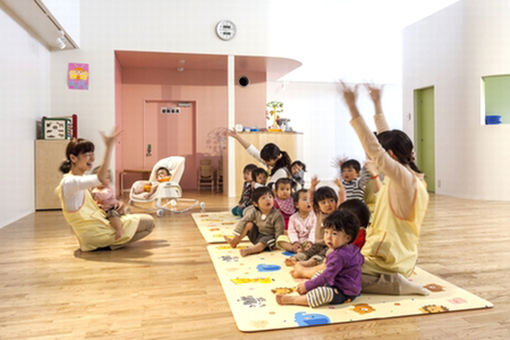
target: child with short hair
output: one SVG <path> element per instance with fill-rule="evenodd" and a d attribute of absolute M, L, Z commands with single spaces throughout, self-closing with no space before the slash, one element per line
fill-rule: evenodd
<path fill-rule="evenodd" d="M 306 251 L 311 247 L 315 240 L 315 230 L 317 217 L 312 210 L 312 204 L 309 200 L 308 189 L 301 189 L 294 194 L 294 201 L 297 212 L 290 217 L 287 231 L 289 242 L 291 246 L 290 250 L 296 253 L 299 251 Z"/>
<path fill-rule="evenodd" d="M 245 209 L 243 218 L 238 223 L 233 231 L 234 237 L 230 240 L 226 235 L 224 238 L 232 248 L 236 248 L 240 241 L 247 235 L 254 246 L 240 250 L 240 256 L 245 256 L 262 252 L 266 248 L 271 249 L 274 247 L 276 239 L 284 233 L 284 222 L 281 213 L 273 207 L 274 200 L 273 193 L 271 189 L 267 187 L 261 187 L 254 190 L 252 196 L 253 205 Z"/>
<path fill-rule="evenodd" d="M 304 266 L 314 266 L 322 262 L 328 249 L 323 240 L 323 220 L 338 207 L 339 202 L 343 202 L 345 199 L 340 180 L 336 178 L 335 182 L 340 190 L 340 199 L 336 192 L 331 187 L 325 186 L 315 189 L 320 181 L 315 176 L 311 182 L 311 187 L 308 192 L 310 202 L 312 198 L 313 193 L 313 206 L 316 216 L 315 239 L 313 245 L 307 250 L 298 252 L 295 256 L 290 257 L 285 260 L 286 265 L 291 266 L 299 262 Z"/>
<path fill-rule="evenodd" d="M 357 219 L 359 223 L 359 230 L 358 235 L 352 244 L 356 246 L 361 250 L 365 242 L 366 228 L 368 228 L 370 217 L 370 211 L 365 203 L 357 199 L 351 199 L 343 202 L 338 208 L 339 211 L 346 211 L 352 213 Z M 291 272 L 291 275 L 295 278 L 312 278 L 317 271 L 322 271 L 325 267 L 324 262 L 316 266 L 304 266 L 305 262 L 294 263 L 294 268 Z M 287 258 L 286 263 L 292 264 Z"/>
<path fill-rule="evenodd" d="M 266 186 L 268 175 L 267 171 L 263 168 L 258 167 L 252 171 L 252 188 L 254 189 L 259 187 Z"/>
<path fill-rule="evenodd" d="M 347 200 L 352 199 L 364 200 L 365 192 L 366 187 L 370 180 L 378 180 L 379 175 L 377 174 L 375 165 L 369 160 L 367 160 L 362 168 L 360 164 L 356 159 L 350 159 L 346 160 L 344 159 L 339 161 L 340 169 L 342 180 L 342 184 L 344 188 Z M 379 186 L 374 186 L 374 193 L 378 192 Z"/>
<path fill-rule="evenodd" d="M 315 275 L 312 279 L 303 283 L 299 283 L 295 290 L 301 295 L 297 296 L 277 294 L 276 299 L 277 303 L 281 305 L 296 305 L 309 306 L 314 308 L 327 304 L 340 304 L 354 300 L 361 293 L 361 282 L 362 276 L 361 267 L 364 261 L 363 257 L 356 246 L 351 244 L 356 237 L 359 229 L 359 224 L 357 218 L 347 211 L 333 211 L 324 221 L 324 236 L 323 241 L 331 251 L 326 258 L 326 267 L 324 271 Z"/>
<path fill-rule="evenodd" d="M 343 211 L 348 211 L 358 218 L 360 228 L 357 237 L 352 243 L 356 246 L 361 250 L 365 242 L 366 229 L 367 229 L 369 224 L 370 218 L 370 212 L 368 206 L 364 202 L 357 199 L 350 199 L 345 201 L 339 206 L 338 210 Z"/>
<path fill-rule="evenodd" d="M 251 205 L 252 201 L 251 197 L 253 189 L 252 186 L 252 172 L 258 167 L 254 164 L 250 163 L 243 168 L 243 175 L 244 181 L 243 188 L 240 200 L 236 206 L 232 208 L 232 214 L 236 216 L 242 216 L 245 208 Z"/>
<path fill-rule="evenodd" d="M 284 219 L 285 226 L 285 230 L 289 229 L 288 228 L 288 222 L 291 215 L 295 213 L 295 208 L 294 201 L 292 195 L 292 180 L 288 178 L 281 178 L 276 181 L 275 190 L 274 207 L 280 211 Z"/>
<path fill-rule="evenodd" d="M 105 213 L 107 218 L 111 225 L 116 231 L 115 236 L 115 240 L 117 240 L 123 235 L 124 231 L 122 227 L 122 223 L 120 217 L 124 214 L 118 210 L 120 206 L 120 203 L 115 196 L 113 189 L 108 185 L 101 184 L 91 189 L 91 193 L 92 197 L 96 203 Z M 111 183 L 111 172 L 109 169 L 107 178 Z M 99 168 L 97 167 L 92 170 L 92 174 L 96 174 Z"/>
<path fill-rule="evenodd" d="M 305 185 L 304 178 L 304 174 L 306 171 L 306 165 L 302 162 L 298 160 L 295 161 L 290 164 L 290 168 L 291 174 L 293 178 L 292 179 L 298 184 L 299 184 L 300 188 L 304 188 L 304 183 Z"/>
<path fill-rule="evenodd" d="M 346 194 L 346 200 L 355 199 L 364 200 L 364 189 L 370 178 L 370 176 L 363 166 L 361 169 L 360 163 L 354 159 L 350 159 L 345 161 L 341 161 L 340 168 L 342 180 L 342 184 L 345 190 Z"/>

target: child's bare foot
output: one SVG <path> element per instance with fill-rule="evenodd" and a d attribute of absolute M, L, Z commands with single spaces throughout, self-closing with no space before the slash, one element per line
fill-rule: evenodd
<path fill-rule="evenodd" d="M 309 259 L 309 260 L 298 262 L 304 267 L 312 267 L 317 265 L 317 261 L 314 259 Z"/>
<path fill-rule="evenodd" d="M 292 304 L 291 302 L 293 297 L 291 296 L 281 294 L 277 294 L 279 295 L 276 295 L 276 300 L 279 305 L 287 305 Z"/>
<path fill-rule="evenodd" d="M 306 295 L 295 296 L 278 294 L 277 296 L 276 294 L 276 300 L 279 305 L 295 305 L 308 306 L 308 303 Z"/>
<path fill-rule="evenodd" d="M 307 276 L 305 276 L 305 268 L 302 264 L 302 262 L 298 262 L 294 264 L 294 269 L 290 271 L 291 276 L 294 278 L 307 278 Z"/>
<path fill-rule="evenodd" d="M 256 253 L 253 251 L 253 247 L 249 247 L 249 248 L 240 249 L 240 255 L 243 257 Z"/>
<path fill-rule="evenodd" d="M 294 266 L 297 262 L 297 260 L 295 258 L 291 257 L 290 258 L 286 258 L 285 261 L 286 266 Z"/>
<path fill-rule="evenodd" d="M 225 241 L 229 244 L 231 248 L 236 248 L 236 246 L 237 246 L 239 242 L 236 242 L 235 238 L 237 237 L 229 238 L 228 236 L 224 235 L 224 237 Z"/>

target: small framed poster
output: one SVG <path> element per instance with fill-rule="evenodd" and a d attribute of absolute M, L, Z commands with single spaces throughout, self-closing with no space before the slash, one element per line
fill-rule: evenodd
<path fill-rule="evenodd" d="M 87 90 L 89 83 L 89 65 L 80 63 L 68 63 L 68 89 L 78 89 Z"/>

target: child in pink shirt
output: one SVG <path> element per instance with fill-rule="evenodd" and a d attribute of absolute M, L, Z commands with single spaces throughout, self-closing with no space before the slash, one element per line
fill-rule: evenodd
<path fill-rule="evenodd" d="M 285 231 L 287 231 L 290 216 L 295 213 L 296 210 L 294 204 L 294 200 L 291 195 L 292 191 L 292 181 L 288 178 L 281 178 L 276 181 L 275 190 L 274 207 L 280 211 L 284 219 L 285 227 Z"/>
<path fill-rule="evenodd" d="M 312 204 L 309 200 L 308 190 L 304 189 L 301 189 L 294 194 L 294 200 L 297 212 L 289 217 L 288 229 L 287 231 L 290 243 L 292 246 L 292 251 L 295 252 L 303 251 L 309 249 L 315 240 L 316 215 L 312 210 Z"/>
<path fill-rule="evenodd" d="M 91 194 L 96 203 L 99 207 L 105 211 L 106 217 L 110 222 L 111 226 L 116 230 L 115 240 L 119 239 L 123 233 L 122 223 L 120 217 L 123 214 L 117 210 L 120 206 L 119 202 L 116 198 L 114 193 L 111 187 L 101 184 L 91 190 Z M 109 177 L 111 181 L 111 176 L 109 173 Z"/>

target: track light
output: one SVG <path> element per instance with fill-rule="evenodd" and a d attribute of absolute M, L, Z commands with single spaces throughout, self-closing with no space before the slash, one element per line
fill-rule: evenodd
<path fill-rule="evenodd" d="M 59 35 L 56 40 L 56 46 L 60 49 L 64 49 L 66 46 L 65 35 L 64 31 L 59 31 Z"/>

